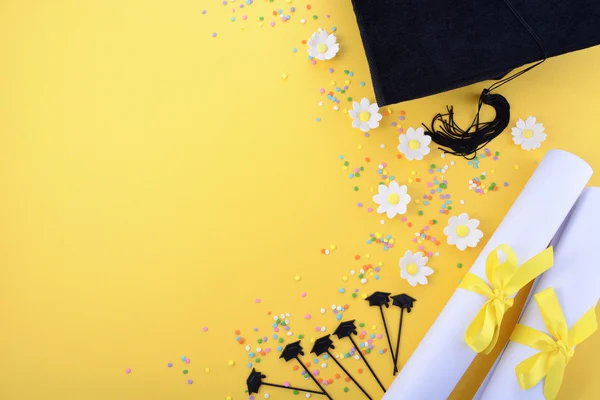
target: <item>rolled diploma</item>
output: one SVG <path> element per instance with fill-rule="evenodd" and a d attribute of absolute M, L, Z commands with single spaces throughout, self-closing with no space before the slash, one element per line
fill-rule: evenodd
<path fill-rule="evenodd" d="M 505 351 L 508 344 L 508 342 L 499 355 L 492 367 L 489 371 L 472 400 L 481 400 L 486 388 L 500 361 Z M 520 320 L 527 307 L 528 303 L 533 300 L 533 296 L 538 290 L 538 283 L 541 277 L 537 277 L 534 282 L 526 300 L 518 320 Z M 552 240 L 552 245 L 554 248 L 558 244 L 567 224 L 570 218 L 568 215 L 566 219 L 559 230 Z M 578 203 L 577 203 L 572 209 L 569 215 L 571 215 L 576 207 Z"/>
<path fill-rule="evenodd" d="M 511 246 L 517 255 L 520 265 L 546 248 L 575 203 L 592 174 L 592 170 L 588 164 L 576 156 L 561 150 L 552 150 L 547 153 L 482 251 L 469 271 L 485 279 L 485 261 L 489 253 L 499 245 L 504 244 Z M 464 341 L 464 335 L 467 328 L 488 298 L 462 289 L 457 289 L 405 365 L 383 398 L 385 400 L 435 400 L 447 398 L 477 355 Z"/>
<path fill-rule="evenodd" d="M 555 249 L 555 266 L 541 276 L 536 289 L 536 293 L 551 287 L 555 289 L 569 328 L 587 311 L 597 303 L 600 297 L 600 270 L 591 260 L 592 249 L 600 248 L 600 237 L 597 233 L 600 225 L 600 188 L 587 188 L 577 202 L 566 226 L 563 234 Z M 519 387 L 514 368 L 525 359 L 540 351 L 514 342 L 509 342 L 481 398 L 487 400 L 497 399 L 526 400 L 543 399 L 543 380 L 534 387 L 525 391 Z M 536 329 L 548 333 L 536 302 L 532 301 L 525 310 L 519 323 Z"/>

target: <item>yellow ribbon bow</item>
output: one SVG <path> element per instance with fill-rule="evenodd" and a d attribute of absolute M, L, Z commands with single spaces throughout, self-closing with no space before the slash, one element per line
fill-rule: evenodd
<path fill-rule="evenodd" d="M 486 260 L 486 276 L 490 284 L 475 274 L 468 273 L 458 287 L 488 297 L 487 301 L 473 320 L 465 333 L 465 341 L 475 352 L 489 354 L 497 342 L 501 323 L 505 313 L 514 303 L 513 295 L 535 278 L 550 268 L 553 264 L 553 248 L 549 247 L 519 267 L 516 255 L 509 245 L 500 245 L 489 254 Z M 502 263 L 498 255 L 499 250 L 505 255 L 505 259 Z"/>
<path fill-rule="evenodd" d="M 555 399 L 561 386 L 566 365 L 574 353 L 574 347 L 585 340 L 597 330 L 596 316 L 594 308 L 590 308 L 569 330 L 562 310 L 553 288 L 548 288 L 534 296 L 538 305 L 546 327 L 551 336 L 532 328 L 518 324 L 512 334 L 510 340 L 541 351 L 521 362 L 515 369 L 520 387 L 524 390 L 534 387 L 545 377 L 543 392 L 545 399 L 550 400 Z"/>

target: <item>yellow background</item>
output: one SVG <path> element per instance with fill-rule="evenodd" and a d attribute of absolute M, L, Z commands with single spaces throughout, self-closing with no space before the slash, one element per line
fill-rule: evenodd
<path fill-rule="evenodd" d="M 416 249 L 410 238 L 432 217 L 440 220 L 433 233 L 441 238 L 447 217 L 438 215 L 439 200 L 429 207 L 411 203 L 407 216 L 416 225 L 410 228 L 396 219 L 381 226 L 380 217 L 365 210 L 377 184 L 376 164 L 385 161 L 400 184 L 415 176 L 429 181 L 428 165 L 450 163 L 435 150 L 421 162 L 396 159 L 397 131 L 389 124 L 405 109 L 404 127 L 418 126 L 450 103 L 468 120 L 483 84 L 391 107 L 392 113 L 368 139 L 351 127 L 351 119 L 319 93 L 319 88 L 333 89 L 332 78 L 341 87 L 345 69 L 354 71 L 349 96 L 374 100 L 366 60 L 349 0 L 314 1 L 309 12 L 304 1 L 260 1 L 231 15 L 240 0 L 223 7 L 219 0 L 102 0 L 1 0 L 0 13 L 0 399 L 244 399 L 247 354 L 235 340 L 235 328 L 254 348 L 258 337 L 271 334 L 272 314 L 290 313 L 293 334 L 304 333 L 307 351 L 316 325 L 332 329 L 337 323 L 330 310 L 323 316 L 317 310 L 336 304 L 350 304 L 344 318 L 355 318 L 382 331 L 377 309 L 369 309 L 361 298 L 351 299 L 350 290 L 407 292 L 419 300 L 405 327 L 399 363 L 404 364 L 479 251 L 460 252 L 444 244 L 433 250 L 442 254 L 429 262 L 436 271 L 427 286 L 412 288 L 398 276 L 398 259 L 406 249 Z M 513 145 L 507 132 L 488 147 L 501 152 L 500 161 L 484 160 L 476 171 L 460 158 L 446 174 L 455 214 L 465 211 L 479 220 L 487 240 L 548 148 L 560 148 L 574 152 L 600 171 L 597 127 L 600 47 L 549 61 L 501 90 L 512 104 L 512 121 L 534 114 L 545 125 L 548 138 L 540 150 L 528 153 Z M 600 334 L 578 347 L 562 389 L 561 399 L 590 399 L 600 397 L 600 381 L 594 378 L 600 352 Z M 330 29 L 336 25 L 341 51 L 333 61 L 311 65 L 301 42 L 319 27 Z M 271 340 L 272 353 L 258 367 L 274 381 L 313 387 L 279 359 Z M 493 168 L 500 191 L 481 197 L 468 189 L 468 179 Z M 382 260 L 381 279 L 361 286 L 356 276 L 345 282 L 350 270 Z M 384 342 L 376 340 L 377 350 L 369 356 L 386 386 L 391 383 L 390 358 L 377 352 Z M 389 252 L 365 243 L 370 232 L 392 233 L 397 243 Z M 453 398 L 469 398 L 486 372 L 483 367 L 458 387 Z M 361 178 L 350 181 L 338 156 L 343 154 L 352 167 L 366 166 Z M 342 398 L 361 398 L 355 388 L 345 395 L 338 381 L 328 389 Z M 297 6 L 291 20 L 284 23 L 271 12 Z M 426 192 L 424 183 L 408 185 L 414 199 Z M 373 395 L 380 393 L 366 373 L 359 377 Z M 284 391 L 268 390 L 273 399 L 298 398 Z M 181 355 L 190 357 L 189 376 L 182 375 Z M 387 311 L 392 328 L 397 324 L 398 310 Z M 338 249 L 324 257 L 319 250 L 334 243 Z M 354 360 L 345 360 L 352 372 L 361 365 Z M 339 371 L 330 361 L 328 375 Z M 340 344 L 336 350 L 347 351 L 347 344 Z M 600 174 L 590 183 L 600 185 Z"/>

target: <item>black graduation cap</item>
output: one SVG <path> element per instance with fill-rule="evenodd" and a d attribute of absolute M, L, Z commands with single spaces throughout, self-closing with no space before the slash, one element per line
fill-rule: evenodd
<path fill-rule="evenodd" d="M 464 129 L 455 124 L 453 107 L 447 107 L 447 113 L 435 115 L 430 127 L 425 124 L 426 132 L 445 152 L 466 157 L 476 152 L 505 130 L 510 120 L 510 103 L 495 90 L 551 57 L 600 44 L 600 0 L 506 0 L 500 1 L 464 0 L 457 1 L 435 0 L 396 0 L 376 1 L 352 0 L 370 69 L 378 105 L 383 106 L 431 95 L 488 80 L 497 80 L 481 92 L 476 115 L 469 127 Z M 479 121 L 480 110 L 483 104 L 491 106 L 497 111 L 494 120 L 487 122 Z M 517 72 L 511 70 L 533 62 L 537 63 Z M 464 110 L 471 116 L 474 110 Z"/>
<path fill-rule="evenodd" d="M 369 301 L 369 306 L 381 306 L 386 305 L 384 306 L 389 307 L 389 297 L 391 293 L 381 292 L 377 291 L 372 294 L 365 299 Z"/>
<path fill-rule="evenodd" d="M 408 313 L 410 313 L 416 299 L 415 299 L 404 293 L 404 294 L 395 295 L 391 297 L 393 301 L 393 305 L 399 307 L 401 310 L 397 339 L 393 362 L 394 362 L 394 375 L 398 372 L 397 361 L 399 357 L 400 343 L 400 339 L 402 331 L 404 311 L 406 309 Z"/>
<path fill-rule="evenodd" d="M 335 349 L 335 346 L 334 346 L 329 334 L 327 335 L 322 337 L 316 340 L 310 353 L 314 353 L 318 356 L 329 351 L 331 349 Z"/>
<path fill-rule="evenodd" d="M 394 361 L 395 360 L 393 348 L 391 343 L 391 339 L 388 331 L 386 319 L 383 310 L 384 304 L 386 308 L 389 308 L 390 293 L 377 291 L 370 295 L 365 300 L 369 301 L 369 306 L 378 306 L 380 310 L 381 315 L 390 351 L 390 355 L 394 366 L 394 373 L 396 369 Z"/>
<path fill-rule="evenodd" d="M 359 383 L 343 366 L 330 352 L 329 350 L 335 348 L 329 334 L 316 340 L 312 349 L 310 353 L 314 353 L 318 356 L 326 352 L 331 358 L 342 370 L 357 386 L 365 395 L 368 399 L 372 399 L 370 395 L 366 391 Z"/>
<path fill-rule="evenodd" d="M 296 341 L 285 346 L 279 358 L 284 358 L 286 362 L 294 359 L 300 364 L 307 374 L 315 383 L 322 391 L 318 393 L 325 395 L 329 399 L 331 399 L 330 395 L 326 391 L 298 356 L 304 355 L 303 349 L 300 341 Z"/>
<path fill-rule="evenodd" d="M 431 95 L 479 82 L 502 77 L 515 68 L 544 59 L 544 52 L 531 32 L 544 44 L 548 57 L 551 57 L 600 44 L 600 2 L 596 0 L 508 0 L 500 1 L 463 0 L 457 1 L 433 0 L 396 0 L 376 1 L 352 0 L 370 69 L 378 105 L 383 106 Z"/>
<path fill-rule="evenodd" d="M 249 376 L 248 377 L 246 382 L 248 390 L 249 395 L 252 395 L 254 393 L 258 393 L 259 389 L 262 384 L 262 379 L 266 378 L 266 376 L 261 373 L 257 371 L 253 368 L 253 369 Z"/>
<path fill-rule="evenodd" d="M 262 381 L 267 377 L 259 371 L 257 371 L 253 368 L 253 369 L 247 379 L 246 382 L 248 390 L 248 394 L 251 395 L 254 393 L 258 393 L 260 388 L 262 385 L 284 389 L 288 390 L 292 390 L 303 391 L 308 393 L 321 394 L 325 395 L 330 398 L 324 391 L 318 391 L 302 388 L 295 387 L 287 385 L 288 386 L 276 384 Z"/>
<path fill-rule="evenodd" d="M 351 337 L 352 334 L 357 335 L 357 328 L 355 324 L 355 320 L 350 320 L 352 321 L 345 321 L 341 323 L 340 324 L 336 329 L 333 334 L 337 336 L 339 340 L 347 337 Z"/>
<path fill-rule="evenodd" d="M 355 319 L 354 320 L 341 322 L 334 332 L 334 335 L 338 335 L 338 339 L 349 338 L 355 349 L 359 352 L 359 347 L 353 339 L 352 334 L 357 335 L 357 329 L 355 323 Z M 387 391 L 381 382 L 364 356 L 361 357 L 361 358 L 383 391 Z"/>
<path fill-rule="evenodd" d="M 396 306 L 402 308 L 400 309 L 405 309 L 410 313 L 413 306 L 413 303 L 417 300 L 413 298 L 406 294 L 400 294 L 391 297 L 393 301 L 393 306 Z"/>
<path fill-rule="evenodd" d="M 299 355 L 304 355 L 304 353 L 301 344 L 300 346 L 300 341 L 296 341 L 298 342 L 291 343 L 287 345 L 286 346 L 283 350 L 280 356 L 280 358 L 284 358 L 286 362 L 292 359 L 298 358 Z"/>

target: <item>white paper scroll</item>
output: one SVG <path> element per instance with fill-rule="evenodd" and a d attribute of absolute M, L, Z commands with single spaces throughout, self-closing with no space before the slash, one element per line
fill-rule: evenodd
<path fill-rule="evenodd" d="M 600 297 L 600 268 L 589 258 L 600 246 L 600 188 L 587 188 L 578 201 L 569 219 L 562 236 L 555 249 L 555 266 L 541 276 L 536 289 L 536 293 L 553 286 L 559 300 L 569 328 L 587 311 L 597 303 Z M 520 400 L 543 400 L 543 380 L 536 386 L 526 391 L 520 389 L 515 374 L 515 367 L 523 360 L 539 352 L 538 350 L 510 341 L 502 357 L 483 394 L 482 399 L 487 400 L 503 399 Z M 532 301 L 526 309 L 519 323 L 547 333 L 537 302 Z"/>
<path fill-rule="evenodd" d="M 488 384 L 498 365 L 507 346 L 505 346 L 490 370 L 474 396 L 472 400 L 481 400 Z M 526 309 L 529 302 L 533 300 L 533 296 L 538 290 L 538 283 L 540 279 L 539 276 L 534 282 L 526 300 L 524 303 L 524 306 L 518 319 L 519 321 Z M 552 246 L 556 247 L 560 240 L 567 224 L 570 219 L 570 213 L 566 220 L 564 221 L 559 230 L 552 240 Z M 579 203 L 581 196 L 579 200 L 578 198 L 578 203 L 572 208 L 571 213 L 572 213 Z"/>
<path fill-rule="evenodd" d="M 485 261 L 489 253 L 499 245 L 504 244 L 511 246 L 517 255 L 520 265 L 546 248 L 581 193 L 592 174 L 592 170 L 586 162 L 571 154 L 557 149 L 548 152 L 469 271 L 485 279 Z M 464 333 L 487 299 L 466 290 L 458 289 L 448 302 L 383 398 L 385 400 L 442 400 L 447 398 L 477 355 L 464 341 Z"/>

